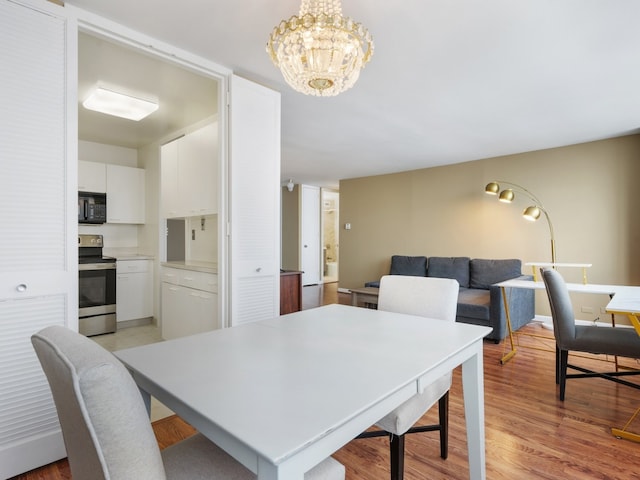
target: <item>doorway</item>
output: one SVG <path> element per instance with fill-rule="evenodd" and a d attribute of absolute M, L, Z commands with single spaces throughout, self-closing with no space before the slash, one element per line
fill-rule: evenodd
<path fill-rule="evenodd" d="M 338 282 L 339 278 L 338 272 L 339 256 L 339 192 L 331 190 L 322 189 L 321 193 L 322 211 L 321 224 L 322 222 L 322 241 L 323 263 L 323 283 L 327 283 Z"/>

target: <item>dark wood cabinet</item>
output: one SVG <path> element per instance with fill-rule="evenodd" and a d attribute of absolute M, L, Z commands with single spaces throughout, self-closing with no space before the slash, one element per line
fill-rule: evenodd
<path fill-rule="evenodd" d="M 301 271 L 282 271 L 280 275 L 280 314 L 282 315 L 302 310 L 302 298 Z"/>

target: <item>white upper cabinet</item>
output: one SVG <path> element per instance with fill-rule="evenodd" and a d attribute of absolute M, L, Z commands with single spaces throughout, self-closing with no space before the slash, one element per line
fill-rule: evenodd
<path fill-rule="evenodd" d="M 107 190 L 107 223 L 141 224 L 145 224 L 145 173 L 144 169 L 107 164 L 106 166 Z"/>
<path fill-rule="evenodd" d="M 104 193 L 107 191 L 106 186 L 106 165 L 102 163 L 83 161 L 78 161 L 78 190 L 84 192 L 93 192 Z"/>
<path fill-rule="evenodd" d="M 218 186 L 218 135 L 217 124 L 213 123 L 205 126 L 195 131 L 166 144 L 161 147 L 161 211 L 164 218 L 184 217 L 215 214 L 218 212 L 217 202 Z"/>
<path fill-rule="evenodd" d="M 107 223 L 136 224 L 145 224 L 145 169 L 96 162 L 78 161 L 78 191 L 107 193 Z"/>

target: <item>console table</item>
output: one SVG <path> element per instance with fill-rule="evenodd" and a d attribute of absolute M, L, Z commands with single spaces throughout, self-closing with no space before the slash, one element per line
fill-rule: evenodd
<path fill-rule="evenodd" d="M 295 312 L 302 310 L 302 294 L 301 271 L 287 270 L 283 270 L 280 274 L 280 314 L 282 315 Z"/>

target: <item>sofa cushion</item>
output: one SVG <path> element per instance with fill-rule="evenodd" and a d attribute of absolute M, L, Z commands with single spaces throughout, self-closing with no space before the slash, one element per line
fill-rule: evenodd
<path fill-rule="evenodd" d="M 430 257 L 428 263 L 427 276 L 431 277 L 448 278 L 457 280 L 460 286 L 464 288 L 469 287 L 469 267 L 470 257 Z"/>
<path fill-rule="evenodd" d="M 489 321 L 490 317 L 490 294 L 489 290 L 479 289 L 461 288 L 459 292 L 457 307 L 457 316 L 482 320 Z"/>
<path fill-rule="evenodd" d="M 423 256 L 409 256 L 393 255 L 391 258 L 391 262 L 390 275 L 421 276 L 426 276 L 427 268 L 427 257 Z"/>
<path fill-rule="evenodd" d="M 474 259 L 470 261 L 470 278 L 469 287 L 479 289 L 487 289 L 493 284 L 517 277 L 521 275 L 521 260 L 517 259 Z"/>

